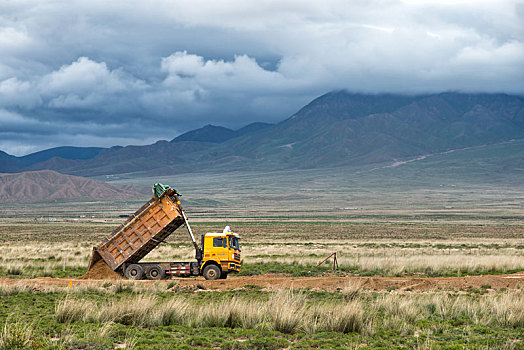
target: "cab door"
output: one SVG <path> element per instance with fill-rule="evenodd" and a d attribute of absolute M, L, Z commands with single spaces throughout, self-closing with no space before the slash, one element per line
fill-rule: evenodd
<path fill-rule="evenodd" d="M 229 249 L 227 246 L 227 237 L 225 236 L 219 236 L 217 237 L 213 237 L 213 241 L 212 256 L 215 259 L 222 265 L 222 270 L 226 269 L 227 271 L 227 261 L 229 258 Z"/>

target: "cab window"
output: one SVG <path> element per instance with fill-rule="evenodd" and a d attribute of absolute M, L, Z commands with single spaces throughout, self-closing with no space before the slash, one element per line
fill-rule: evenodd
<path fill-rule="evenodd" d="M 233 236 L 229 236 L 229 247 L 233 249 L 239 250 L 239 242 L 238 238 Z"/>
<path fill-rule="evenodd" d="M 227 242 L 225 238 L 223 237 L 216 237 L 214 238 L 213 239 L 213 247 L 222 247 L 226 248 L 227 246 Z"/>

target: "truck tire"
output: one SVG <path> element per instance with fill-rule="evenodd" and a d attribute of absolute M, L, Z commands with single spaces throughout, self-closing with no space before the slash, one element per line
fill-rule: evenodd
<path fill-rule="evenodd" d="M 206 266 L 203 271 L 203 275 L 206 280 L 215 280 L 220 278 L 221 274 L 221 272 L 218 266 L 214 265 L 211 264 Z"/>
<path fill-rule="evenodd" d="M 145 274 L 147 279 L 154 280 L 160 280 L 164 278 L 165 276 L 165 272 L 163 268 L 161 266 L 157 265 L 151 265 L 146 268 Z"/>
<path fill-rule="evenodd" d="M 220 278 L 221 279 L 227 279 L 228 273 L 229 272 L 222 272 Z"/>
<path fill-rule="evenodd" d="M 144 275 L 144 271 L 142 266 L 137 264 L 131 264 L 126 268 L 125 273 L 125 277 L 132 280 L 139 280 L 143 279 Z"/>

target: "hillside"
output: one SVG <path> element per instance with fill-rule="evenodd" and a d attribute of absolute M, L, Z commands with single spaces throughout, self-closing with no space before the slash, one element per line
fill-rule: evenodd
<path fill-rule="evenodd" d="M 524 139 L 524 101 L 523 97 L 500 94 L 479 94 L 445 93 L 419 96 L 354 94 L 344 91 L 337 91 L 320 96 L 287 119 L 277 124 L 254 123 L 235 131 L 230 129 L 210 125 L 181 135 L 170 142 L 160 141 L 152 145 L 142 146 L 113 147 L 101 150 L 90 159 L 65 159 L 56 156 L 21 169 L 26 170 L 51 169 L 69 174 L 85 176 L 95 176 L 133 173 L 137 175 L 176 174 L 188 172 L 209 172 L 239 170 L 261 170 L 310 169 L 328 167 L 362 165 L 409 159 L 414 157 L 489 144 L 495 144 L 512 140 Z M 0 155 L 0 172 L 20 171 L 20 163 L 15 156 Z"/>
<path fill-rule="evenodd" d="M 249 211 L 250 215 L 256 217 L 295 217 L 289 212 L 300 212 L 303 217 L 311 219 L 311 213 L 363 217 L 376 214 L 375 210 L 411 217 L 413 208 L 424 208 L 428 215 L 469 215 L 476 220 L 491 215 L 523 218 L 524 192 L 524 140 L 520 140 L 439 153 L 422 157 L 411 158 L 403 162 L 397 161 L 375 164 L 309 169 L 296 169 L 266 172 L 257 171 L 207 172 L 167 175 L 152 174 L 148 177 L 115 177 L 110 180 L 113 185 L 136 184 L 147 186 L 157 181 L 175 186 L 183 195 L 184 203 L 194 212 L 213 218 L 220 215 L 233 217 Z"/>
<path fill-rule="evenodd" d="M 48 149 L 19 157 L 13 156 L 1 151 L 0 152 L 0 172 L 12 173 L 16 172 L 25 171 L 47 169 L 52 169 L 57 170 L 70 167 L 74 165 L 76 160 L 87 160 L 96 157 L 105 148 L 95 147 L 81 147 L 63 146 Z"/>
<path fill-rule="evenodd" d="M 23 167 L 17 161 L 17 157 L 11 155 L 5 152 L 1 151 L 0 152 L 0 172 L 15 172 L 20 171 Z"/>
<path fill-rule="evenodd" d="M 216 148 L 214 156 L 204 155 L 198 161 L 203 162 L 219 158 L 241 157 L 251 163 L 262 163 L 269 167 L 308 168 L 341 165 L 368 164 L 474 146 L 524 138 L 524 99 L 518 96 L 477 94 L 473 95 L 452 93 L 411 97 L 391 95 L 361 95 L 340 91 L 327 94 L 313 101 L 288 119 L 258 134 L 232 140 Z"/>
<path fill-rule="evenodd" d="M 69 160 L 90 159 L 95 157 L 105 148 L 93 147 L 78 147 L 65 146 L 61 147 L 57 147 L 37 152 L 24 156 L 18 158 L 18 162 L 23 165 L 28 166 L 55 158 L 59 158 Z"/>
<path fill-rule="evenodd" d="M 132 190 L 116 187 L 100 181 L 75 176 L 65 175 L 49 170 L 28 172 L 12 174 L 0 174 L 0 201 L 5 202 L 34 202 L 64 199 L 69 200 L 126 200 L 131 199 L 144 198 L 144 195 Z"/>

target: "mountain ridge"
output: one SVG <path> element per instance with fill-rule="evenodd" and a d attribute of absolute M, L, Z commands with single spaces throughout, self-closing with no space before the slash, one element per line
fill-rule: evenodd
<path fill-rule="evenodd" d="M 192 130 L 178 136 L 169 142 L 173 143 L 185 141 L 195 141 L 202 142 L 221 143 L 233 138 L 258 131 L 273 125 L 268 123 L 260 122 L 254 122 L 236 130 L 210 124 L 204 126 L 198 129 Z"/>
<path fill-rule="evenodd" d="M 239 155 L 248 159 L 273 158 L 272 162 L 291 164 L 296 167 L 309 167 L 355 163 L 368 163 L 443 151 L 449 149 L 465 147 L 487 142 L 491 143 L 524 137 L 524 128 L 520 127 L 524 112 L 524 103 L 522 97 L 505 95 L 482 95 L 475 98 L 465 94 L 441 94 L 410 97 L 402 96 L 396 101 L 391 101 L 393 95 L 372 95 L 366 97 L 374 101 L 372 105 L 365 108 L 360 107 L 362 95 L 343 92 L 334 92 L 319 97 L 290 117 L 269 129 L 259 138 L 238 138 L 220 146 L 214 150 L 219 158 Z M 480 102 L 500 109 L 501 99 L 510 99 L 512 112 L 504 114 L 503 132 L 496 135 L 490 135 L 490 127 L 495 118 L 488 116 L 487 127 L 475 127 L 475 120 L 460 121 L 460 117 Z M 451 98 L 455 98 L 460 102 L 465 99 L 470 101 L 454 107 L 446 102 Z M 396 109 L 383 114 L 385 104 Z M 514 117 L 516 122 L 511 122 L 509 117 Z"/>
<path fill-rule="evenodd" d="M 276 124 L 254 123 L 235 131 L 230 129 L 208 125 L 181 135 L 170 142 L 160 141 L 152 145 L 117 147 L 101 150 L 94 158 L 62 160 L 58 158 L 31 165 L 33 169 L 49 168 L 69 174 L 92 176 L 129 173 L 152 173 L 160 171 L 167 174 L 197 171 L 217 171 L 247 169 L 280 170 L 378 163 L 484 144 L 493 144 L 514 139 L 524 139 L 524 97 L 504 94 L 470 94 L 449 92 L 414 96 L 387 94 L 356 94 L 341 90 L 328 93 L 315 99 L 288 118 Z M 13 159 L 0 154 L 0 166 L 13 167 Z M 217 139 L 209 139 L 215 131 L 219 134 Z"/>

